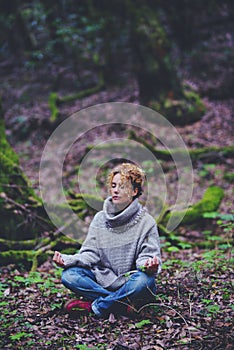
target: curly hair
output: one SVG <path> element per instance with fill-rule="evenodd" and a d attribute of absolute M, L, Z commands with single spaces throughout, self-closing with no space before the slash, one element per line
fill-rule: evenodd
<path fill-rule="evenodd" d="M 132 198 L 134 199 L 138 197 L 142 194 L 143 190 L 143 186 L 145 179 L 145 175 L 142 169 L 135 165 L 136 164 L 128 163 L 122 163 L 114 168 L 109 174 L 107 180 L 107 184 L 110 189 L 112 182 L 113 178 L 116 174 L 120 174 L 121 176 L 121 180 L 123 184 L 126 183 L 130 182 L 132 186 L 133 190 L 137 189 L 137 194 Z"/>

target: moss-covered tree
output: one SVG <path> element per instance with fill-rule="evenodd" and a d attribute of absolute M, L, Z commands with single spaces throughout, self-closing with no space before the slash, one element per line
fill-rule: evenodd
<path fill-rule="evenodd" d="M 12 148 L 6 138 L 6 136 L 2 108 L 0 111 L 0 208 L 1 224 L 0 237 L 19 240 L 20 239 L 31 238 L 36 237 L 43 228 L 48 227 L 48 223 L 40 200 L 36 195 L 28 179 L 20 168 L 18 156 Z"/>
<path fill-rule="evenodd" d="M 171 44 L 165 26 L 162 22 L 162 16 L 160 16 L 160 8 L 158 2 L 145 2 L 141 0 L 135 1 L 128 0 L 127 3 L 127 10 L 130 20 L 130 27 L 132 51 L 132 56 L 134 64 L 134 69 L 139 86 L 140 100 L 142 104 L 149 106 L 161 113 L 172 122 L 176 124 L 184 124 L 193 122 L 199 119 L 204 111 L 204 106 L 197 93 L 184 86 L 178 76 L 175 64 L 172 59 Z"/>

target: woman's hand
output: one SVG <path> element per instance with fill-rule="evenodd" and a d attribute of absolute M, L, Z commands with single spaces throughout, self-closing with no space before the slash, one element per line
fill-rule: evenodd
<path fill-rule="evenodd" d="M 57 251 L 56 250 L 53 257 L 53 261 L 60 267 L 64 267 L 64 262 L 62 258 L 61 253 L 60 253 Z"/>
<path fill-rule="evenodd" d="M 151 274 L 153 274 L 157 272 L 159 263 L 158 260 L 158 259 L 155 255 L 153 258 L 149 258 L 145 263 L 144 268 L 145 266 L 145 272 Z"/>

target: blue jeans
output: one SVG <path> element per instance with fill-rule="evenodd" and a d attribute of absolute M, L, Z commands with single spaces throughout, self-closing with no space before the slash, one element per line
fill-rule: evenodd
<path fill-rule="evenodd" d="M 100 317 L 106 317 L 111 312 L 116 312 L 121 313 L 126 307 L 126 305 L 134 305 L 134 307 L 139 307 L 150 301 L 156 292 L 156 288 L 155 277 L 140 271 L 134 273 L 129 276 L 124 284 L 118 289 L 114 291 L 111 291 L 102 287 L 101 285 L 97 283 L 93 272 L 88 269 L 79 267 L 71 267 L 64 270 L 62 274 L 62 283 L 69 289 L 80 296 L 82 296 L 92 301 L 92 309 L 95 314 Z"/>

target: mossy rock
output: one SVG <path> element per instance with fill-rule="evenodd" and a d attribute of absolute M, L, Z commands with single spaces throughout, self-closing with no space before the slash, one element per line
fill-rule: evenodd
<path fill-rule="evenodd" d="M 157 159 L 168 161 L 171 161 L 175 157 L 182 159 L 189 154 L 192 161 L 196 161 L 203 158 L 209 159 L 210 156 L 213 160 L 215 157 L 219 163 L 227 158 L 234 158 L 234 146 L 217 147 L 213 146 L 193 149 L 177 148 L 169 149 L 158 149 L 154 146 L 147 142 L 145 138 L 138 136 L 136 132 L 131 129 L 128 133 L 129 139 L 135 140 L 146 147 L 155 155 Z M 120 143 L 116 146 L 124 148 L 125 146 Z M 233 175 L 230 172 L 227 176 L 228 177 Z M 110 146 L 104 145 L 103 148 L 106 148 Z M 165 167 L 165 163 L 163 164 L 161 165 Z M 132 146 L 127 146 L 130 147 Z"/>
<path fill-rule="evenodd" d="M 222 188 L 215 186 L 210 186 L 205 192 L 202 199 L 191 207 L 187 209 L 180 211 L 173 211 L 167 214 L 163 219 L 162 224 L 169 229 L 171 228 L 166 226 L 170 219 L 170 225 L 174 228 L 174 222 L 180 222 L 181 225 L 185 225 L 199 222 L 204 219 L 203 214 L 207 212 L 212 212 L 217 210 L 224 196 L 224 192 Z M 183 217 L 182 221 L 179 220 Z"/>
<path fill-rule="evenodd" d="M 103 206 L 103 199 L 94 195 L 88 194 L 78 194 L 70 193 L 71 198 L 68 202 L 72 209 L 80 218 L 84 218 L 87 214 L 92 216 L 96 214 L 96 212 L 102 210 Z"/>
<path fill-rule="evenodd" d="M 104 82 L 102 75 L 100 74 L 99 79 L 100 77 L 99 83 L 95 86 L 86 89 L 82 91 L 77 92 L 73 94 L 61 97 L 60 98 L 56 92 L 51 92 L 49 96 L 48 103 L 51 114 L 49 119 L 51 123 L 52 123 L 56 122 L 59 118 L 60 114 L 58 106 L 59 105 L 63 103 L 72 102 L 89 96 L 98 92 L 103 89 L 105 85 Z"/>
<path fill-rule="evenodd" d="M 19 264 L 23 265 L 23 266 L 28 269 L 32 266 L 34 260 L 38 253 L 32 250 L 7 250 L 9 251 L 0 252 L 0 264 L 1 266 L 5 266 L 9 264 L 15 264 L 19 265 Z M 37 258 L 39 264 L 40 264 L 47 260 L 49 256 L 45 253 L 41 253 Z"/>
<path fill-rule="evenodd" d="M 38 202 L 39 198 L 35 194 L 28 180 L 22 171 L 18 163 L 17 154 L 13 153 L 10 159 L 0 148 L 0 176 L 1 180 L 0 189 L 0 193 L 6 193 L 7 197 L 16 198 L 19 203 L 24 203 L 30 199 L 31 202 Z M 11 155 L 9 148 L 7 154 Z"/>
<path fill-rule="evenodd" d="M 224 190 L 221 188 L 217 186 L 210 186 L 205 192 L 202 199 L 193 206 L 193 209 L 200 213 L 209 212 L 211 212 L 217 210 L 223 198 L 224 194 Z"/>
<path fill-rule="evenodd" d="M 12 148 L 6 138 L 4 122 L 3 118 L 0 115 L 0 176 L 1 180 L 0 187 L 0 193 L 3 192 L 9 197 L 16 197 L 21 204 L 30 198 L 35 201 L 39 201 L 39 198 L 35 194 L 33 190 L 29 181 L 22 171 L 19 165 L 19 159 L 17 154 Z"/>
<path fill-rule="evenodd" d="M 16 164 L 19 164 L 19 160 L 17 155 L 13 150 L 8 142 L 6 138 L 4 122 L 3 118 L 0 115 L 0 149 L 1 153 L 5 155 L 9 160 L 10 158 L 12 162 Z"/>
<path fill-rule="evenodd" d="M 17 250 L 25 249 L 29 250 L 30 249 L 34 249 L 36 245 L 36 240 L 34 239 L 21 241 L 13 240 L 6 239 L 0 238 L 0 250 L 1 252 L 6 251 L 10 249 Z"/>
<path fill-rule="evenodd" d="M 20 167 L 18 156 L 7 141 L 6 137 L 4 121 L 1 115 L 0 117 L 0 176 L 1 180 L 0 187 L 0 206 L 1 228 L 0 236 L 3 238 L 14 239 L 24 239 L 33 238 L 42 231 L 41 221 L 43 221 L 44 228 L 51 227 L 41 201 L 39 197 L 37 197 L 31 185 L 29 180 L 25 175 Z M 38 220 L 40 215 L 42 219 Z"/>
<path fill-rule="evenodd" d="M 157 111 L 170 121 L 173 124 L 182 126 L 184 125 L 193 123 L 201 119 L 205 112 L 205 106 L 197 93 L 193 91 L 185 91 L 183 97 L 179 99 L 174 99 L 169 97 L 165 97 L 158 101 L 150 101 L 150 107 Z"/>
<path fill-rule="evenodd" d="M 49 256 L 53 255 L 53 251 L 57 250 L 67 254 L 73 254 L 79 251 L 81 247 L 80 243 L 60 233 L 51 234 L 50 236 L 42 237 L 32 240 L 14 241 L 6 239 L 0 239 L 0 265 L 15 264 L 19 264 L 23 265 L 27 269 L 31 269 L 31 271 L 35 271 L 39 265 L 47 260 Z"/>

